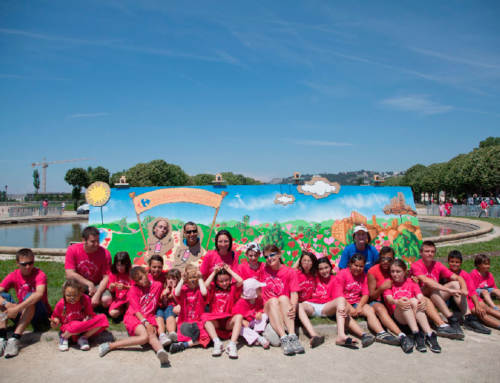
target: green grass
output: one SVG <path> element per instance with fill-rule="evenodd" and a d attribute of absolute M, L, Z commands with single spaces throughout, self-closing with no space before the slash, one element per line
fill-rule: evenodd
<path fill-rule="evenodd" d="M 58 301 L 62 298 L 62 286 L 65 280 L 65 275 L 64 264 L 58 262 L 36 261 L 34 265 L 44 271 L 47 276 L 48 290 L 48 299 L 52 309 Z M 7 274 L 17 268 L 16 260 L 2 260 L 0 263 L 0 280 L 3 280 Z M 125 331 L 125 327 L 122 323 L 116 324 L 110 320 L 110 330 Z M 15 292 L 11 289 L 11 293 Z"/>

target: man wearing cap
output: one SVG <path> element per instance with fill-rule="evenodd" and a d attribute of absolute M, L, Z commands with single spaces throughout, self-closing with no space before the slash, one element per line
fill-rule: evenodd
<path fill-rule="evenodd" d="M 369 245 L 371 238 L 367 229 L 364 225 L 355 226 L 353 236 L 354 243 L 351 244 L 345 247 L 342 253 L 340 261 L 338 267 L 341 269 L 347 268 L 350 259 L 354 254 L 359 253 L 364 254 L 366 261 L 364 271 L 367 272 L 377 261 L 379 257 L 378 252 L 375 247 Z"/>

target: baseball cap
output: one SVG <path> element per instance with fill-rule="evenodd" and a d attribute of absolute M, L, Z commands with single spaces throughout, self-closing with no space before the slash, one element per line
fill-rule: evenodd
<path fill-rule="evenodd" d="M 256 292 L 257 288 L 261 287 L 265 287 L 267 285 L 264 283 L 260 282 L 253 278 L 248 278 L 250 279 L 246 279 L 243 283 L 243 290 L 242 297 L 245 299 L 253 299 L 257 298 L 257 294 Z"/>

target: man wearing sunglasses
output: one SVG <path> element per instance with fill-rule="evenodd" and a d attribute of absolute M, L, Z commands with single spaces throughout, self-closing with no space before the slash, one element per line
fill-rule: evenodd
<path fill-rule="evenodd" d="M 16 260 L 19 268 L 7 275 L 0 284 L 0 357 L 3 353 L 6 358 L 15 357 L 19 352 L 19 341 L 28 324 L 32 323 L 34 331 L 46 331 L 49 327 L 49 317 L 51 310 L 47 297 L 47 279 L 45 273 L 34 266 L 34 255 L 31 249 L 23 248 L 16 253 Z M 13 335 L 6 342 L 6 325 L 9 318 L 16 323 Z M 8 292 L 11 287 L 15 289 L 19 303 L 15 303 L 12 297 Z"/>
<path fill-rule="evenodd" d="M 174 267 L 183 272 L 186 265 L 191 263 L 198 264 L 201 258 L 205 255 L 206 251 L 201 245 L 201 231 L 195 223 L 190 221 L 184 224 L 183 231 L 183 241 L 179 248 L 175 252 L 174 259 L 175 257 Z"/>

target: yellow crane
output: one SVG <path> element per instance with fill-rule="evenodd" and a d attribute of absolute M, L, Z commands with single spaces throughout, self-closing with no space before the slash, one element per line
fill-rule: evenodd
<path fill-rule="evenodd" d="M 40 162 L 36 162 L 32 163 L 32 168 L 40 166 L 42 169 L 42 192 L 46 194 L 46 177 L 47 169 L 48 165 L 64 163 L 81 161 L 90 160 L 90 158 L 72 159 L 68 160 L 50 161 L 46 161 L 46 158 L 42 158 L 44 159 Z"/>

